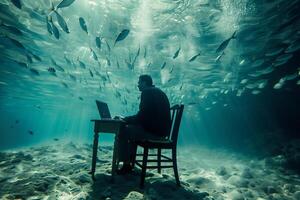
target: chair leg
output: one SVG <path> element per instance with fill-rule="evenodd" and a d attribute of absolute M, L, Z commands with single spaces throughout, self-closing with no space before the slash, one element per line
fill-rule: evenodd
<path fill-rule="evenodd" d="M 172 155 L 173 165 L 174 173 L 177 185 L 180 186 L 180 184 L 178 172 L 177 163 L 176 152 L 176 148 L 172 148 Z"/>
<path fill-rule="evenodd" d="M 158 166 L 158 173 L 162 174 L 161 173 L 161 148 L 158 148 L 157 153 L 157 158 L 158 164 L 157 162 Z"/>
<path fill-rule="evenodd" d="M 135 143 L 134 150 L 133 152 L 135 153 L 132 155 L 131 161 L 133 169 L 134 168 L 136 160 L 137 146 Z"/>
<path fill-rule="evenodd" d="M 147 163 L 148 153 L 148 149 L 146 146 L 144 149 L 143 157 L 142 170 L 140 184 L 140 188 L 143 188 L 144 186 L 145 177 L 146 173 Z"/>

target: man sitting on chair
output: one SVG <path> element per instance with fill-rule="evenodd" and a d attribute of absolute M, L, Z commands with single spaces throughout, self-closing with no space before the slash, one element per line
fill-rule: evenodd
<path fill-rule="evenodd" d="M 162 139 L 169 135 L 171 127 L 170 104 L 167 95 L 161 90 L 153 85 L 151 76 L 147 75 L 142 75 L 139 77 L 138 86 L 140 92 L 141 90 L 141 95 L 139 109 L 138 113 L 136 115 L 125 117 L 123 120 L 127 123 L 121 128 L 118 140 L 118 160 L 124 164 L 121 169 L 117 170 L 117 174 L 125 174 L 131 172 L 133 168 L 133 163 L 130 162 L 135 154 L 136 146 L 134 141 L 140 141 L 150 139 Z"/>

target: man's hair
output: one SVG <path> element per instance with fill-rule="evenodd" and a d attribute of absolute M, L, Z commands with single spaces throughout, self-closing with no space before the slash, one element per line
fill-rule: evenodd
<path fill-rule="evenodd" d="M 140 75 L 139 79 L 147 84 L 147 86 L 153 86 L 153 82 L 151 76 L 146 74 L 142 75 Z"/>

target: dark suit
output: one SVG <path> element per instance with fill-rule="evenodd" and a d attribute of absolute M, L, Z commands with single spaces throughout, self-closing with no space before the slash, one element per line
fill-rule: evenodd
<path fill-rule="evenodd" d="M 124 120 L 128 123 L 120 131 L 118 142 L 119 156 L 119 161 L 129 161 L 131 156 L 134 152 L 134 141 L 146 139 L 159 139 L 169 135 L 171 126 L 170 105 L 169 101 L 165 93 L 158 88 L 153 86 L 143 90 L 141 93 L 141 97 L 140 101 L 139 110 L 137 114 L 132 116 L 126 117 Z"/>
<path fill-rule="evenodd" d="M 142 126 L 145 130 L 154 134 L 155 135 L 164 137 L 168 135 L 170 131 L 171 123 L 170 108 L 170 104 L 168 99 L 165 93 L 158 88 L 154 87 L 150 87 L 142 91 L 141 95 L 141 99 L 139 107 L 139 111 L 136 115 L 127 117 L 124 120 L 130 124 L 138 124 Z"/>

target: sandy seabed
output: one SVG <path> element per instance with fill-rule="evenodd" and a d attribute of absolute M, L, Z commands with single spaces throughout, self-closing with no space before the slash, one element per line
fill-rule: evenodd
<path fill-rule="evenodd" d="M 161 175 L 155 170 L 147 170 L 144 190 L 139 188 L 140 174 L 140 169 L 136 167 L 133 173 L 126 175 L 117 175 L 112 184 L 110 173 L 111 173 L 112 147 L 108 145 L 99 147 L 95 183 L 91 179 L 90 172 L 92 149 L 92 144 L 79 144 L 58 141 L 48 144 L 14 150 L 0 152 L 0 199 L 24 199 L 32 200 L 43 199 L 47 200 L 66 199 L 110 199 L 114 200 L 123 199 L 147 199 L 151 200 L 170 199 L 225 200 L 245 200 L 249 199 L 262 200 L 300 200 L 300 176 L 276 166 L 276 158 L 256 160 L 222 150 L 213 150 L 202 147 L 196 148 L 178 148 L 178 156 L 179 173 L 182 187 L 177 187 L 172 169 L 163 169 Z"/>

